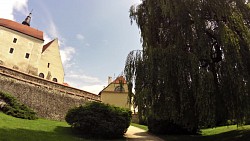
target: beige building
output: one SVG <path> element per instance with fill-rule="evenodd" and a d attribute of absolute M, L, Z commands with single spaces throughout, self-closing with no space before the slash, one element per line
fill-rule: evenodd
<path fill-rule="evenodd" d="M 119 76 L 121 77 L 117 77 L 114 81 L 109 83 L 109 85 L 102 90 L 99 94 L 101 98 L 101 101 L 104 103 L 120 107 L 131 109 L 131 107 L 128 103 L 128 87 L 126 81 L 123 76 Z"/>
<path fill-rule="evenodd" d="M 58 39 L 54 39 L 54 40 L 44 45 L 43 32 L 36 29 L 30 27 L 31 13 L 21 24 L 10 20 L 0 18 L 0 64 L 10 68 L 18 70 L 26 73 L 34 75 L 53 81 L 60 83 L 64 83 L 64 72 L 60 54 L 58 42 Z"/>

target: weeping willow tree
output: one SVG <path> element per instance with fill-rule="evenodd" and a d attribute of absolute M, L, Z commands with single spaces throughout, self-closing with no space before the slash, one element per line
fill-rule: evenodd
<path fill-rule="evenodd" d="M 140 5 L 131 7 L 130 12 L 131 22 L 135 21 L 141 32 L 141 38 L 143 47 L 141 51 L 133 51 L 128 55 L 124 70 L 129 87 L 131 102 L 138 107 L 138 113 L 141 120 L 147 119 L 151 132 L 157 132 L 154 127 L 158 125 L 157 121 L 167 121 L 166 126 L 174 126 L 178 130 L 190 132 L 197 132 L 201 127 L 205 127 L 226 124 L 226 120 L 233 120 L 240 125 L 249 117 L 250 83 L 250 10 L 246 0 L 143 0 Z M 133 83 L 135 86 L 135 94 L 132 93 Z"/>

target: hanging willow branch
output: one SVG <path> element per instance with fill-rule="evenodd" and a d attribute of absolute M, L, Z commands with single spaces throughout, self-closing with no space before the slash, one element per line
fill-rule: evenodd
<path fill-rule="evenodd" d="M 245 0 L 147 0 L 143 0 L 141 4 L 136 7 L 131 7 L 130 12 L 131 21 L 135 21 L 141 32 L 141 36 L 143 51 L 132 51 L 128 56 L 126 63 L 125 72 L 126 78 L 129 83 L 130 92 L 130 96 L 138 107 L 139 117 L 147 119 L 149 116 L 156 120 L 163 120 L 183 128 L 191 132 L 196 132 L 201 127 L 208 127 L 226 124 L 228 120 L 233 120 L 240 124 L 244 123 L 249 118 L 250 104 L 250 24 L 249 16 L 250 14 L 250 9 Z M 131 92 L 134 83 L 135 95 Z"/>
<path fill-rule="evenodd" d="M 134 107 L 137 107 L 138 105 L 139 104 L 135 102 L 136 97 L 133 92 L 133 87 L 134 89 L 133 85 L 135 82 L 136 77 L 137 73 L 137 70 L 140 69 L 138 65 L 141 62 L 143 62 L 142 57 L 142 51 L 140 50 L 133 50 L 135 51 L 131 51 L 128 55 L 126 60 L 124 72 L 127 82 L 128 86 L 129 98 L 128 100 L 130 104 L 134 105 Z"/>

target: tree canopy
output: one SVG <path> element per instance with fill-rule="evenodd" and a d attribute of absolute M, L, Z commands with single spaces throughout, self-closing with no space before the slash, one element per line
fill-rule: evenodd
<path fill-rule="evenodd" d="M 151 119 L 168 121 L 182 127 L 191 132 L 197 132 L 199 128 L 226 124 L 227 120 L 234 120 L 239 124 L 243 124 L 246 118 L 249 118 L 250 82 L 250 9 L 248 5 L 248 1 L 242 0 L 143 0 L 140 5 L 131 7 L 130 12 L 131 23 L 135 21 L 141 32 L 141 39 L 143 47 L 141 51 L 133 51 L 128 55 L 124 71 L 129 85 L 130 93 L 130 97 L 134 99 L 134 103 L 138 108 L 138 113 L 141 121 Z M 132 84 L 135 84 L 135 94 L 132 93 Z"/>

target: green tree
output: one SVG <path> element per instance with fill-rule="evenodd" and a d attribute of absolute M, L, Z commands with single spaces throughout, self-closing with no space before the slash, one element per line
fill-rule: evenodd
<path fill-rule="evenodd" d="M 166 121 L 189 132 L 197 132 L 199 128 L 204 127 L 226 124 L 227 120 L 234 119 L 239 124 L 243 123 L 247 116 L 249 110 L 250 74 L 250 21 L 249 17 L 250 13 L 250 9 L 245 0 L 143 0 L 140 5 L 131 7 L 130 12 L 131 22 L 135 21 L 141 31 L 142 51 L 133 51 L 128 56 L 125 67 L 125 72 L 126 78 L 131 86 L 128 88 L 132 89 L 132 84 L 135 84 L 135 93 L 130 95 L 139 109 L 139 114 L 140 120 L 149 118 L 160 121 Z"/>

